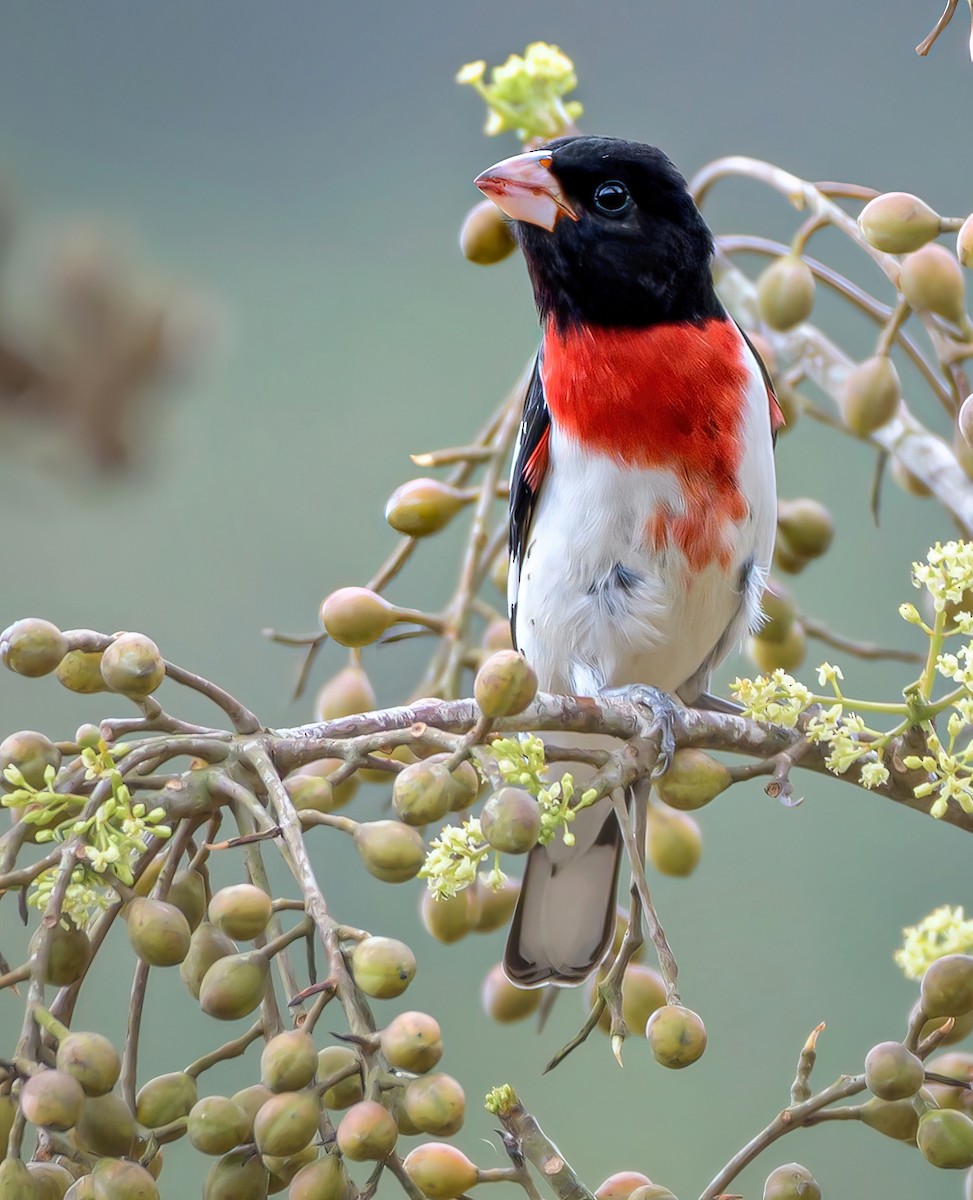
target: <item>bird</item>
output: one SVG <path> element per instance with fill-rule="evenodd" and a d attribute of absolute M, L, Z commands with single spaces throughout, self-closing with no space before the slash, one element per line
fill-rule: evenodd
<path fill-rule="evenodd" d="M 783 420 L 770 377 L 752 344 L 721 303 L 713 282 L 714 239 L 678 170 L 661 150 L 646 144 L 613 137 L 569 135 L 503 160 L 477 176 L 475 184 L 508 218 L 526 263 L 541 328 L 541 342 L 531 371 L 510 478 L 508 604 L 512 638 L 546 691 L 581 696 L 620 695 L 727 711 L 731 706 L 708 692 L 712 670 L 763 621 L 761 598 L 773 555 L 776 524 L 775 437 Z M 614 934 L 621 833 L 610 797 L 575 813 L 573 847 L 559 839 L 530 851 L 506 946 L 503 968 L 511 982 L 522 987 L 579 985 L 605 960 Z M 627 803 L 647 803 L 650 782 L 640 783 Z"/>

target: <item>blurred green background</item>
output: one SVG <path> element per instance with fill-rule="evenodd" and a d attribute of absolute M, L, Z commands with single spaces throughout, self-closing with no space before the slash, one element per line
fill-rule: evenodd
<path fill-rule="evenodd" d="M 26 320 L 41 262 L 64 228 L 88 220 L 133 246 L 158 275 L 210 299 L 220 334 L 202 366 L 155 402 L 162 411 L 136 468 L 108 483 L 52 454 L 0 453 L 0 623 L 40 614 L 66 627 L 145 630 L 173 660 L 218 680 L 275 725 L 308 720 L 311 700 L 289 705 L 297 656 L 262 639 L 260 628 L 313 629 L 318 601 L 333 587 L 364 581 L 394 542 L 381 517 L 386 494 L 414 473 L 407 452 L 464 442 L 517 372 L 537 337 L 529 289 L 518 259 L 485 272 L 460 258 L 455 238 L 478 171 L 516 148 L 512 139 L 484 140 L 480 101 L 452 81 L 462 62 L 483 56 L 493 64 L 537 37 L 555 42 L 576 59 L 586 129 L 657 142 L 688 174 L 721 153 L 757 154 L 803 175 L 919 192 L 943 213 L 967 213 L 971 200 L 966 130 L 973 78 L 962 11 L 926 61 L 912 50 L 939 14 L 939 0 L 822 0 L 814 5 L 752 0 L 707 5 L 491 0 L 258 4 L 254 0 L 53 5 L 13 0 L 0 13 L 0 170 L 16 197 L 19 233 L 1 302 L 13 321 Z M 692 879 L 651 881 L 682 972 L 683 998 L 706 1019 L 711 1047 L 693 1070 L 667 1074 L 634 1039 L 620 1071 L 598 1035 L 549 1077 L 540 1069 L 583 1016 L 577 995 L 563 996 L 546 1031 L 491 1026 L 478 1008 L 479 980 L 500 954 L 501 934 L 440 948 L 415 919 L 418 883 L 391 890 L 365 875 L 347 841 L 319 830 L 308 841 L 339 919 L 411 941 L 421 964 L 404 1000 L 379 1006 L 383 1018 L 410 1006 L 435 1012 L 446 1031 L 444 1067 L 466 1085 L 470 1114 L 458 1141 L 482 1167 L 505 1161 L 479 1096 L 509 1080 L 591 1186 L 615 1169 L 642 1169 L 686 1198 L 697 1195 L 726 1159 L 785 1105 L 800 1044 L 823 1019 L 817 1082 L 858 1070 L 872 1043 L 900 1035 L 915 992 L 891 961 L 901 930 L 938 904 L 970 902 L 964 835 L 837 784 L 808 776 L 803 807 L 784 810 L 753 784 L 739 786 L 702 815 L 705 857 Z M 846 634 L 890 643 L 908 635 L 895 610 L 910 594 L 907 564 L 952 529 L 936 508 L 887 487 L 880 529 L 866 513 L 874 461 L 864 449 L 804 422 L 778 445 L 780 493 L 817 496 L 833 508 L 840 527 L 832 553 L 795 583 L 801 605 Z M 867 1129 L 837 1124 L 787 1138 L 737 1182 L 749 1198 L 772 1166 L 794 1158 L 808 1164 L 829 1196 L 959 1196 L 961 1181 Z M 235 1030 L 202 1022 L 176 979 L 153 977 L 139 1079 L 183 1065 Z M 70 696 L 52 680 L 33 681 L 0 675 L 0 731 L 29 727 L 68 737 L 80 722 L 126 711 L 119 700 Z M 717 189 L 706 212 L 717 231 L 790 235 L 796 219 L 780 198 L 738 182 Z M 120 928 L 78 1018 L 122 1037 L 133 961 Z M 448 543 L 432 543 L 393 594 L 414 604 L 437 604 L 457 571 Z M 411 687 L 417 652 L 391 648 L 365 653 L 381 702 L 393 702 Z M 908 669 L 868 666 L 812 649 L 811 660 L 840 658 L 852 693 L 896 692 Z M 198 1191 L 202 1160 L 179 1144 L 167 1150 L 161 1191 L 170 1198 Z M 823 299 L 818 319 L 857 355 L 869 354 L 873 335 L 858 317 Z M 255 1078 L 256 1054 L 205 1079 L 204 1091 L 230 1091 Z M 837 236 L 822 235 L 813 251 L 858 272 Z M 8 991 L 0 995 L 5 1044 L 20 1025 L 20 1002 Z M 4 953 L 16 962 L 21 937 L 9 901 L 3 912 Z M 918 414 L 940 428 L 933 402 L 904 371 Z M 165 687 L 162 700 L 190 717 L 206 711 Z M 355 803 L 378 816 L 388 797 L 374 787 Z M 343 662 L 334 648 L 318 663 L 316 683 Z M 319 1030 L 341 1029 L 330 1009 Z"/>

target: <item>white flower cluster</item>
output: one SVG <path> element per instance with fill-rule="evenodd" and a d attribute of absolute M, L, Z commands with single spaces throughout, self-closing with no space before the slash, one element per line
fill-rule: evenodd
<path fill-rule="evenodd" d="M 523 55 L 511 54 L 505 63 L 492 69 L 490 83 L 483 81 L 487 68 L 484 60 L 464 64 L 455 78 L 458 83 L 474 87 L 488 105 L 488 115 L 484 131 L 489 137 L 512 130 L 524 141 L 536 137 L 548 139 L 560 135 L 582 115 L 583 108 L 579 101 L 566 101 L 562 98 L 577 86 L 577 78 L 573 62 L 556 46 L 541 41 L 529 44 Z"/>
<path fill-rule="evenodd" d="M 904 928 L 903 933 L 903 946 L 894 953 L 895 961 L 909 979 L 920 980 L 931 963 L 946 955 L 957 953 L 969 953 L 973 948 L 973 920 L 966 920 L 962 906 L 952 907 L 944 905 L 936 909 L 915 926 Z"/>
<path fill-rule="evenodd" d="M 493 851 L 484 840 L 479 818 L 469 818 L 460 826 L 444 826 L 437 837 L 430 843 L 430 849 L 418 876 L 427 880 L 428 889 L 436 900 L 452 898 L 476 882 L 479 864 Z M 505 876 L 490 885 L 499 888 L 505 881 Z M 496 873 L 496 869 L 490 873 L 491 881 Z"/>
<path fill-rule="evenodd" d="M 945 612 L 947 606 L 960 606 L 973 590 L 973 543 L 955 540 L 943 544 L 938 542 L 928 551 L 926 563 L 913 563 L 912 579 L 915 587 L 925 587 L 930 595 L 937 614 Z"/>

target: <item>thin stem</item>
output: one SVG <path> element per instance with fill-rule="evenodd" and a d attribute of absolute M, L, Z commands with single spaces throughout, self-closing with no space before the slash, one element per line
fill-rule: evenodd
<path fill-rule="evenodd" d="M 852 303 L 870 318 L 881 324 L 887 321 L 894 310 L 891 306 L 879 301 L 864 289 L 823 262 L 806 256 L 803 260 L 817 279 Z M 937 397 L 945 411 L 952 415 L 955 410 L 952 394 L 939 378 L 912 337 L 900 329 L 895 329 L 894 339 L 921 373 L 924 380 Z M 754 253 L 774 257 L 786 253 L 788 248 L 784 243 L 756 235 L 721 235 L 718 239 L 719 251 L 730 256 L 739 253 Z M 842 425 L 837 425 L 846 435 L 850 432 Z"/>
<path fill-rule="evenodd" d="M 893 648 L 884 648 L 870 642 L 859 642 L 844 637 L 833 632 L 823 623 L 800 612 L 797 617 L 808 636 L 831 647 L 865 660 L 882 660 L 921 664 L 925 663 L 925 656 L 915 651 Z"/>
<path fill-rule="evenodd" d="M 700 1196 L 700 1200 L 715 1200 L 726 1193 L 729 1186 L 739 1173 L 764 1150 L 785 1134 L 805 1125 L 810 1117 L 829 1105 L 865 1090 L 864 1075 L 843 1076 L 833 1084 L 816 1095 L 799 1104 L 789 1106 L 733 1156 Z"/>
<path fill-rule="evenodd" d="M 912 311 L 911 305 L 904 299 L 900 297 L 892 313 L 880 333 L 876 343 L 875 355 L 888 355 L 892 344 L 896 339 L 902 326 Z"/>
<path fill-rule="evenodd" d="M 299 817 L 266 749 L 260 741 L 246 743 L 244 751 L 247 760 L 260 778 L 281 828 L 284 844 L 282 855 L 305 896 L 307 910 L 323 942 L 328 956 L 329 974 L 335 981 L 337 993 L 353 1033 L 361 1035 L 374 1032 L 375 1025 L 367 1002 L 349 974 L 342 955 L 334 921 L 329 913 L 325 899 L 317 882 L 304 845 Z"/>
<path fill-rule="evenodd" d="M 644 870 L 643 852 L 636 839 L 625 801 L 616 789 L 612 794 L 612 801 L 632 868 L 633 878 L 646 920 L 649 935 L 655 946 L 661 971 L 666 984 L 668 1004 L 680 1004 L 680 998 L 677 988 L 678 967 L 650 896 Z"/>
<path fill-rule="evenodd" d="M 262 1020 L 258 1020 L 244 1033 L 197 1059 L 184 1069 L 184 1073 L 195 1078 L 218 1063 L 237 1057 L 243 1054 L 249 1046 L 263 1035 L 264 1029 Z"/>
<path fill-rule="evenodd" d="M 951 20 L 955 12 L 959 0 L 947 0 L 944 11 L 929 34 L 916 46 L 916 53 L 920 56 L 926 56 L 935 42 Z"/>
<path fill-rule="evenodd" d="M 505 1103 L 495 1111 L 503 1127 L 506 1142 L 507 1137 L 522 1157 L 532 1164 L 560 1200 L 594 1200 L 593 1195 L 552 1141 L 546 1135 L 534 1117 L 526 1111 L 513 1089 L 508 1086 L 498 1090 L 504 1093 Z"/>
<path fill-rule="evenodd" d="M 72 840 L 61 849 L 57 879 L 44 913 L 40 934 L 30 959 L 30 977 L 21 1031 L 16 1050 L 17 1055 L 36 1060 L 40 1037 L 40 1028 L 34 1017 L 34 1007 L 43 1004 L 45 982 L 50 954 L 53 932 L 61 920 L 63 904 L 77 859 L 78 845 L 76 840 Z"/>
<path fill-rule="evenodd" d="M 149 964 L 140 959 L 137 963 L 133 975 L 130 1006 L 124 1047 L 120 1086 L 123 1100 L 134 1114 L 135 1106 L 138 1044 L 149 970 Z"/>

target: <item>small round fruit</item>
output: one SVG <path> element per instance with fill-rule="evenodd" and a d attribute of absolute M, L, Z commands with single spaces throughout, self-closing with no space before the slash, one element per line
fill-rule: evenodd
<path fill-rule="evenodd" d="M 878 1098 L 890 1101 L 904 1099 L 914 1095 L 924 1083 L 924 1070 L 922 1062 L 901 1043 L 893 1041 L 888 1041 L 877 1044 L 869 1051 L 865 1060 L 865 1078 L 867 1087 Z"/>
<path fill-rule="evenodd" d="M 763 1200 L 821 1200 L 820 1188 L 807 1168 L 797 1163 L 790 1163 L 779 1167 L 772 1171 L 765 1181 L 763 1192 Z"/>
<path fill-rule="evenodd" d="M 165 676 L 165 666 L 158 647 L 149 637 L 139 633 L 121 633 L 103 652 L 101 664 L 102 677 L 110 690 L 135 698 L 145 698 L 159 687 Z"/>
<path fill-rule="evenodd" d="M 56 1065 L 58 1069 L 72 1076 L 81 1086 L 86 1096 L 101 1096 L 111 1091 L 120 1075 L 121 1065 L 120 1057 L 109 1039 L 98 1033 L 78 1031 L 69 1033 L 60 1040 L 56 1055 Z"/>
<path fill-rule="evenodd" d="M 442 1137 L 452 1136 L 462 1127 L 465 1117 L 465 1094 L 459 1082 L 446 1073 L 422 1075 L 410 1081 L 403 1094 L 402 1103 L 409 1120 L 419 1131 Z"/>
<path fill-rule="evenodd" d="M 864 207 L 858 218 L 858 224 L 866 241 L 875 248 L 886 253 L 904 254 L 917 250 L 938 236 L 940 231 L 940 216 L 917 196 L 903 192 L 891 192 L 877 196 Z"/>
<path fill-rule="evenodd" d="M 303 1030 L 296 1029 L 285 1031 L 271 1038 L 263 1048 L 260 1058 L 260 1072 L 261 1082 L 274 1092 L 297 1091 L 308 1085 L 315 1076 L 318 1060 L 318 1053 L 313 1038 Z"/>
<path fill-rule="evenodd" d="M 450 773 L 442 764 L 420 761 L 407 766 L 395 776 L 392 792 L 392 800 L 396 813 L 402 821 L 409 825 L 420 826 L 439 820 L 450 811 Z"/>
<path fill-rule="evenodd" d="M 794 621 L 788 634 L 782 641 L 768 642 L 759 635 L 750 638 L 748 644 L 748 652 L 761 672 L 769 674 L 778 669 L 790 672 L 800 667 L 806 657 L 807 643 L 804 628 L 798 621 Z"/>
<path fill-rule="evenodd" d="M 65 688 L 79 694 L 93 694 L 106 691 L 107 687 L 101 671 L 102 651 L 71 650 L 66 653 L 55 670 L 56 678 Z"/>
<path fill-rule="evenodd" d="M 474 695 L 478 705 L 485 716 L 492 719 L 515 715 L 527 708 L 537 694 L 537 676 L 522 655 L 512 649 L 492 654 L 480 668 L 474 681 Z"/>
<path fill-rule="evenodd" d="M 203 977 L 198 997 L 201 1009 L 209 1015 L 218 1019 L 233 1020 L 247 1015 L 256 1009 L 263 999 L 268 971 L 267 957 L 257 951 L 246 953 L 229 955 L 219 959 L 208 969 Z"/>
<path fill-rule="evenodd" d="M 973 1166 L 973 1120 L 965 1113 L 950 1109 L 932 1109 L 920 1115 L 916 1140 L 923 1157 L 934 1166 L 947 1169 L 963 1169 Z"/>
<path fill-rule="evenodd" d="M 323 1155 L 315 1161 L 304 1166 L 295 1174 L 289 1185 L 288 1200 L 343 1200 L 348 1190 L 348 1177 L 340 1155 L 333 1153 Z"/>
<path fill-rule="evenodd" d="M 840 400 L 841 413 L 846 425 L 851 432 L 865 437 L 885 425 L 897 415 L 901 401 L 901 386 L 897 370 L 888 355 L 875 355 L 858 364 L 847 376 Z"/>
<path fill-rule="evenodd" d="M 82 977 L 91 959 L 91 944 L 87 935 L 75 926 L 71 919 L 66 917 L 67 928 L 60 923 L 50 931 L 50 942 L 45 981 L 49 985 L 61 987 L 75 983 Z M 44 930 L 42 925 L 31 938 L 30 953 L 35 953 Z"/>
<path fill-rule="evenodd" d="M 359 587 L 346 587 L 331 593 L 322 603 L 319 616 L 322 626 L 329 636 L 341 645 L 352 647 L 365 646 L 379 639 L 397 619 L 392 604 L 370 589 Z"/>
<path fill-rule="evenodd" d="M 911 1099 L 889 1102 L 874 1097 L 861 1107 L 861 1119 L 864 1124 L 888 1137 L 914 1145 L 918 1126 L 918 1114 Z"/>
<path fill-rule="evenodd" d="M 0 1162 L 5 1154 L 10 1132 L 18 1110 L 17 1102 L 8 1094 L 0 1096 Z"/>
<path fill-rule="evenodd" d="M 398 1129 L 394 1118 L 384 1106 L 373 1100 L 363 1100 L 347 1110 L 338 1125 L 336 1132 L 337 1145 L 342 1154 L 353 1161 L 377 1161 L 385 1159 L 393 1150 L 398 1137 Z"/>
<path fill-rule="evenodd" d="M 203 1200 L 266 1200 L 268 1193 L 268 1173 L 263 1165 L 260 1155 L 254 1152 L 252 1145 L 241 1149 L 235 1149 L 213 1164 L 207 1174 L 203 1189 Z"/>
<path fill-rule="evenodd" d="M 648 966 L 631 962 L 626 968 L 622 980 L 622 1016 L 630 1032 L 639 1035 L 644 1034 L 647 1022 L 652 1014 L 666 1005 L 667 993 L 665 983 L 660 974 Z"/>
<path fill-rule="evenodd" d="M 313 1142 L 295 1155 L 285 1156 L 262 1155 L 264 1165 L 269 1173 L 268 1193 L 272 1195 L 283 1191 L 302 1168 L 316 1161 L 318 1154 L 318 1148 Z"/>
<path fill-rule="evenodd" d="M 957 258 L 961 265 L 968 268 L 973 267 L 973 215 L 966 218 L 957 234 Z"/>
<path fill-rule="evenodd" d="M 475 888 L 479 902 L 478 913 L 473 929 L 479 933 L 487 933 L 506 926 L 514 911 L 520 891 L 520 880 L 509 877 L 499 888 L 495 889 L 478 881 Z"/>
<path fill-rule="evenodd" d="M 793 431 L 801 416 L 803 410 L 808 402 L 798 390 L 781 380 L 776 382 L 775 386 L 776 398 L 783 417 L 783 422 L 778 431 L 780 435 L 786 435 Z"/>
<path fill-rule="evenodd" d="M 447 785 L 450 811 L 456 812 L 465 810 L 475 801 L 482 788 L 482 781 L 477 769 L 471 761 L 466 760 L 454 768 L 449 775 Z M 450 756 L 445 755 L 433 755 L 426 759 L 427 762 L 438 763 Z"/>
<path fill-rule="evenodd" d="M 920 986 L 920 1004 L 929 1017 L 958 1017 L 973 1010 L 973 955 L 951 954 L 935 960 L 925 971 Z"/>
<path fill-rule="evenodd" d="M 386 882 L 401 883 L 413 878 L 417 875 L 425 860 L 426 848 L 422 837 L 416 829 L 396 820 L 382 820 L 358 824 L 354 834 L 354 842 L 364 865 L 370 874 Z"/>
<path fill-rule="evenodd" d="M 474 1164 L 457 1148 L 446 1143 L 430 1142 L 419 1146 L 412 1150 L 404 1161 L 404 1169 L 412 1181 L 429 1200 L 455 1200 L 475 1185 L 478 1178 L 478 1171 Z"/>
<path fill-rule="evenodd" d="M 252 1122 L 249 1116 L 239 1104 L 227 1097 L 216 1095 L 202 1098 L 194 1104 L 188 1115 L 187 1132 L 190 1143 L 202 1153 L 210 1155 L 222 1155 L 247 1141 L 252 1129 Z"/>
<path fill-rule="evenodd" d="M 806 559 L 819 557 L 825 553 L 830 546 L 834 535 L 834 520 L 827 507 L 814 499 L 805 497 L 791 500 L 780 500 L 778 506 L 778 537 L 783 539 L 786 548 L 798 556 Z"/>
<path fill-rule="evenodd" d="M 84 1091 L 77 1080 L 62 1070 L 50 1069 L 40 1071 L 33 1075 L 23 1084 L 20 1094 L 20 1106 L 25 1117 L 31 1124 L 60 1132 L 73 1128 L 81 1118 L 85 1103 Z"/>
<path fill-rule="evenodd" d="M 42 1194 L 32 1177 L 27 1165 L 18 1158 L 4 1158 L 0 1163 L 0 1195 L 5 1200 L 38 1200 Z"/>
<path fill-rule="evenodd" d="M 374 710 L 377 705 L 376 693 L 366 672 L 360 665 L 349 664 L 325 682 L 318 693 L 315 704 L 315 715 L 319 721 L 326 722 Z"/>
<path fill-rule="evenodd" d="M 224 934 L 237 941 L 249 941 L 259 936 L 265 931 L 272 913 L 272 902 L 270 897 L 263 889 L 251 884 L 245 883 L 220 888 L 211 898 L 208 913 L 210 921 L 221 929 Z"/>
<path fill-rule="evenodd" d="M 184 914 L 174 904 L 136 896 L 129 904 L 126 913 L 129 940 L 139 959 L 152 966 L 162 967 L 178 965 L 186 958 L 190 945 L 192 932 Z"/>
<path fill-rule="evenodd" d="M 702 852 L 702 839 L 697 822 L 688 814 L 671 809 L 664 805 L 651 805 L 648 810 L 646 838 L 646 851 L 648 859 L 660 873 L 671 876 L 686 877 L 694 871 L 700 860 Z"/>
<path fill-rule="evenodd" d="M 656 1061 L 669 1068 L 680 1069 L 690 1065 L 698 1060 L 706 1049 L 707 1037 L 702 1020 L 695 1012 L 679 1005 L 667 1005 L 655 1011 L 649 1018 L 645 1033 Z"/>
<path fill-rule="evenodd" d="M 462 253 L 469 261 L 481 265 L 492 265 L 508 257 L 517 246 L 509 224 L 491 200 L 483 200 L 473 206 L 464 219 L 459 236 L 459 242 Z"/>
<path fill-rule="evenodd" d="M 97 1097 L 90 1097 L 85 1100 L 83 1113 L 75 1129 L 75 1135 L 86 1149 L 97 1155 L 119 1157 L 131 1154 L 136 1132 L 135 1117 L 122 1099 L 113 1092 Z"/>
<path fill-rule="evenodd" d="M 629 1200 L 677 1200 L 677 1198 L 671 1190 L 660 1184 L 644 1185 L 634 1190 L 629 1196 Z"/>
<path fill-rule="evenodd" d="M 926 1088 L 940 1108 L 954 1108 L 969 1113 L 973 1105 L 973 1094 L 966 1085 L 973 1082 L 973 1054 L 960 1051 L 948 1051 L 927 1062 L 926 1067 L 927 1071 L 958 1081 L 955 1086 L 933 1081 L 926 1083 Z"/>
<path fill-rule="evenodd" d="M 528 853 L 536 844 L 541 830 L 541 811 L 537 800 L 523 789 L 509 786 L 502 788 L 487 800 L 482 809 L 480 818 L 483 835 L 488 843 L 495 849 L 503 853 L 518 854 Z"/>
<path fill-rule="evenodd" d="M 181 1070 L 160 1075 L 146 1082 L 136 1096 L 136 1119 L 149 1129 L 155 1129 L 188 1115 L 198 1099 L 198 1086 L 195 1078 Z"/>
<path fill-rule="evenodd" d="M 194 869 L 187 869 L 177 871 L 166 896 L 166 901 L 180 910 L 185 916 L 192 932 L 198 927 L 206 913 L 206 888 L 202 875 Z"/>
<path fill-rule="evenodd" d="M 210 967 L 220 959 L 236 953 L 237 948 L 233 941 L 211 923 L 204 919 L 193 932 L 188 952 L 179 967 L 180 977 L 192 996 L 198 999 L 203 978 Z"/>
<path fill-rule="evenodd" d="M 330 1046 L 321 1050 L 318 1055 L 317 1079 L 323 1083 L 339 1075 L 345 1076 L 322 1093 L 322 1103 L 327 1109 L 344 1109 L 360 1101 L 364 1096 L 361 1062 L 356 1052 L 347 1046 Z"/>
<path fill-rule="evenodd" d="M 766 619 L 759 629 L 759 635 L 764 641 L 775 642 L 782 641 L 788 636 L 796 615 L 796 604 L 787 589 L 776 580 L 769 580 L 762 595 L 761 606 Z"/>
<path fill-rule="evenodd" d="M 800 574 L 805 568 L 810 560 L 802 556 L 797 555 L 787 547 L 779 533 L 774 545 L 773 566 L 776 571 L 791 575 Z"/>
<path fill-rule="evenodd" d="M 116 1159 L 102 1159 L 96 1164 L 91 1173 L 93 1188 L 94 1200 L 159 1200 L 159 1190 L 153 1177 L 146 1168 L 135 1162 Z"/>
<path fill-rule="evenodd" d="M 16 786 L 2 778 L 3 772 L 9 767 L 15 767 L 23 776 L 28 785 L 40 790 L 46 786 L 45 773 L 48 767 L 59 769 L 61 761 L 61 752 L 46 735 L 34 730 L 22 730 L 9 735 L 0 743 L 0 791 L 8 791 Z"/>
<path fill-rule="evenodd" d="M 348 1175 L 340 1154 L 323 1154 L 321 1157 L 301 1168 L 290 1183 L 287 1195 L 289 1200 L 343 1200 L 348 1190 Z"/>
<path fill-rule="evenodd" d="M 396 1016 L 380 1034 L 381 1050 L 390 1066 L 416 1074 L 424 1074 L 437 1064 L 443 1052 L 441 1027 L 434 1017 L 422 1012 L 409 1011 Z"/>
<path fill-rule="evenodd" d="M 899 276 L 899 288 L 908 303 L 917 311 L 930 311 L 956 324 L 961 324 L 965 319 L 965 291 L 962 271 L 956 259 L 943 245 L 931 243 L 905 257 Z"/>
<path fill-rule="evenodd" d="M 499 1023 L 509 1023 L 524 1019 L 537 1010 L 542 996 L 542 988 L 524 989 L 517 987 L 509 981 L 503 971 L 502 965 L 498 963 L 492 967 L 484 979 L 481 989 L 481 1003 L 486 1014 Z"/>
<path fill-rule="evenodd" d="M 621 1171 L 613 1174 L 605 1179 L 594 1192 L 596 1200 L 628 1200 L 639 1189 L 651 1185 L 651 1180 L 642 1173 L 634 1171 Z"/>
<path fill-rule="evenodd" d="M 69 648 L 68 642 L 56 625 L 39 618 L 25 618 L 15 622 L 0 633 L 0 662 L 10 670 L 28 677 L 40 677 L 56 669 Z"/>
<path fill-rule="evenodd" d="M 265 1085 L 258 1083 L 246 1087 L 233 1094 L 230 1098 L 245 1114 L 249 1123 L 246 1141 L 251 1141 L 253 1121 L 260 1108 L 274 1094 Z"/>
<path fill-rule="evenodd" d="M 284 785 L 297 813 L 310 812 L 330 813 L 337 807 L 334 789 L 330 781 L 323 776 L 306 772 L 297 772 L 284 780 Z"/>
<path fill-rule="evenodd" d="M 265 1102 L 256 1113 L 253 1125 L 253 1136 L 260 1153 L 278 1156 L 289 1156 L 303 1150 L 312 1140 L 316 1134 L 320 1117 L 320 1102 L 313 1091 L 279 1092 Z"/>
<path fill-rule="evenodd" d="M 895 456 L 892 460 L 891 473 L 892 477 L 901 489 L 911 495 L 921 498 L 928 498 L 932 493 L 931 488 L 917 475 L 906 466 L 899 457 Z"/>
<path fill-rule="evenodd" d="M 368 937 L 355 946 L 351 959 L 351 970 L 356 983 L 366 995 L 377 998 L 390 999 L 402 994 L 415 976 L 416 962 L 414 954 L 406 944 L 396 939 L 384 937 Z"/>
<path fill-rule="evenodd" d="M 690 747 L 676 749 L 665 774 L 656 782 L 656 790 L 661 800 L 671 808 L 683 811 L 690 811 L 703 807 L 731 785 L 732 779 L 727 766 L 704 751 Z"/>
<path fill-rule="evenodd" d="M 425 929 L 437 940 L 445 944 L 451 944 L 465 936 L 475 927 L 480 908 L 480 892 L 472 885 L 450 897 L 437 898 L 429 891 L 424 889 L 420 901 L 420 916 Z"/>
<path fill-rule="evenodd" d="M 968 450 L 973 447 L 973 394 L 966 396 L 957 415 L 957 428 Z"/>
<path fill-rule="evenodd" d="M 408 537 L 419 538 L 432 535 L 443 529 L 463 506 L 467 498 L 462 490 L 435 479 L 421 478 L 404 483 L 392 493 L 385 506 L 385 518 L 392 528 Z"/>
<path fill-rule="evenodd" d="M 805 262 L 797 256 L 789 254 L 777 259 L 762 272 L 757 281 L 758 302 L 761 316 L 774 330 L 783 331 L 791 329 L 808 318 L 813 308 L 815 289 L 814 276 Z"/>
<path fill-rule="evenodd" d="M 488 652 L 513 649 L 512 634 L 509 620 L 505 618 L 498 618 L 489 622 L 484 632 L 480 645 Z"/>
<path fill-rule="evenodd" d="M 41 1190 L 36 1193 L 38 1200 L 61 1200 L 75 1181 L 75 1176 L 62 1164 L 52 1161 L 32 1161 L 27 1164 L 27 1168 L 34 1182 L 41 1184 Z M 6 1200 L 7 1193 L 0 1186 L 0 1196 Z"/>

